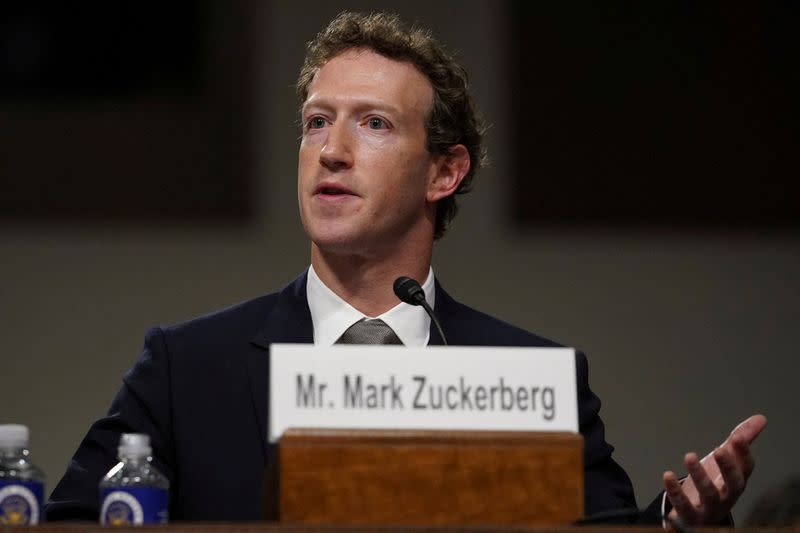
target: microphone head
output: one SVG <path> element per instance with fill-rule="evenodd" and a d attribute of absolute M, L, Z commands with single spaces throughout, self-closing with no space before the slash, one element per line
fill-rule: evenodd
<path fill-rule="evenodd" d="M 416 280 L 406 276 L 401 276 L 396 279 L 393 285 L 394 292 L 400 300 L 411 305 L 421 305 L 421 303 L 425 301 L 425 294 L 421 286 Z"/>

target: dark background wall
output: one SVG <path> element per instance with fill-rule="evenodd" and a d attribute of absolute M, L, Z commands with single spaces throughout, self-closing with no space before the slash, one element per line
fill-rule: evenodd
<path fill-rule="evenodd" d="M 516 174 L 515 215 L 533 228 L 542 224 L 607 225 L 665 230 L 706 228 L 746 230 L 754 228 L 797 227 L 800 208 L 800 159 L 797 155 L 800 72 L 791 66 L 800 63 L 800 42 L 794 36 L 794 23 L 800 19 L 800 5 L 787 2 L 740 3 L 720 2 L 596 2 L 579 5 L 574 2 L 516 2 L 511 9 L 512 113 L 520 118 L 513 123 L 516 169 L 529 169 Z"/>
<path fill-rule="evenodd" d="M 476 98 L 491 124 L 488 140 L 492 163 L 467 198 L 451 232 L 435 248 L 434 269 L 448 290 L 466 302 L 523 327 L 587 351 L 593 387 L 604 401 L 602 413 L 618 459 L 631 474 L 642 506 L 659 490 L 661 471 L 679 467 L 685 450 L 709 451 L 740 420 L 754 412 L 765 412 L 771 423 L 755 447 L 759 462 L 749 490 L 735 513 L 740 519 L 762 489 L 800 470 L 795 441 L 797 351 L 794 344 L 800 251 L 796 221 L 796 173 L 787 175 L 788 186 L 753 200 L 773 199 L 782 222 L 754 221 L 725 209 L 713 225 L 674 216 L 653 223 L 649 210 L 618 217 L 570 218 L 572 197 L 585 200 L 587 162 L 562 155 L 566 145 L 583 145 L 594 158 L 602 146 L 615 148 L 613 158 L 604 157 L 599 175 L 628 199 L 617 206 L 659 204 L 665 182 L 680 190 L 675 206 L 693 197 L 680 166 L 667 174 L 647 163 L 646 148 L 703 155 L 693 139 L 713 133 L 714 116 L 725 122 L 724 141 L 710 147 L 721 168 L 731 170 L 756 135 L 746 129 L 742 148 L 728 129 L 742 113 L 762 128 L 788 166 L 793 163 L 797 121 L 773 125 L 774 102 L 786 102 L 788 118 L 797 114 L 785 92 L 797 82 L 791 62 L 752 66 L 772 81 L 765 96 L 757 86 L 734 89 L 719 101 L 741 103 L 743 110 L 715 107 L 705 129 L 665 134 L 637 115 L 667 117 L 674 103 L 666 90 L 657 106 L 637 99 L 637 69 L 622 71 L 634 52 L 624 45 L 650 22 L 623 3 L 610 13 L 575 4 L 571 27 L 565 10 L 546 3 L 529 16 L 532 63 L 550 65 L 538 77 L 513 47 L 521 19 L 516 5 L 475 1 L 460 2 L 242 3 L 227 11 L 209 3 L 197 16 L 201 44 L 195 90 L 33 98 L 24 90 L 3 92 L 0 106 L 0 179 L 3 186 L 0 250 L 0 337 L 3 341 L 0 381 L 0 420 L 30 424 L 34 454 L 54 485 L 89 424 L 106 410 L 124 372 L 137 356 L 147 326 L 176 322 L 283 286 L 308 264 L 308 244 L 296 216 L 296 105 L 292 88 L 306 42 L 340 9 L 388 9 L 429 26 L 468 65 Z M 668 21 L 691 37 L 708 25 L 709 35 L 734 36 L 723 9 L 716 13 L 681 13 Z M 703 67 L 726 71 L 706 48 L 717 41 L 672 38 L 685 62 L 701 76 Z M 689 82 L 676 80 L 641 58 L 641 67 L 663 85 L 680 87 L 679 102 L 717 101 Z M 688 183 L 706 192 L 738 184 L 706 164 Z M 627 92 L 593 96 L 583 84 L 588 75 L 604 80 L 597 64 L 620 68 L 610 87 Z M 596 133 L 599 120 L 637 123 L 637 132 L 617 143 Z M 748 184 L 773 183 L 775 166 L 747 165 Z M 615 42 L 621 59 L 585 55 L 598 47 L 596 40 Z M 574 67 L 554 60 L 545 38 L 561 44 Z M 566 120 L 560 128 L 542 127 L 548 117 L 552 126 L 562 111 Z M 543 190 L 560 192 L 542 205 Z M 742 25 L 748 18 L 731 14 Z"/>

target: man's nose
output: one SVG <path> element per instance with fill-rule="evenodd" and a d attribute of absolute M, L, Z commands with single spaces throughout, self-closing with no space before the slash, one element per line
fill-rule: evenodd
<path fill-rule="evenodd" d="M 352 146 L 352 134 L 341 120 L 329 127 L 326 141 L 321 150 L 320 157 L 320 163 L 326 168 L 332 171 L 337 171 L 349 168 L 353 165 Z"/>

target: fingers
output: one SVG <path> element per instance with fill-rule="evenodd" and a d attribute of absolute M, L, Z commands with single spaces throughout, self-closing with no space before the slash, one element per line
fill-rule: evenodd
<path fill-rule="evenodd" d="M 699 512 L 692 503 L 684 492 L 681 485 L 676 476 L 672 471 L 666 471 L 663 476 L 663 481 L 666 493 L 673 507 L 673 509 L 681 520 L 688 524 L 694 524 L 700 521 Z"/>
<path fill-rule="evenodd" d="M 731 501 L 732 506 L 744 490 L 748 479 L 754 468 L 754 461 L 749 444 L 744 436 L 735 434 L 726 445 L 714 451 L 714 458 L 718 466 L 727 490 L 727 496 Z"/>
<path fill-rule="evenodd" d="M 743 437 L 736 435 L 732 438 L 732 445 L 734 457 L 741 467 L 745 480 L 747 480 L 751 474 L 754 468 L 754 460 L 750 448 L 750 443 Z"/>
<path fill-rule="evenodd" d="M 716 510 L 719 506 L 721 499 L 720 491 L 713 481 L 708 475 L 705 469 L 701 464 L 697 454 L 693 453 L 688 453 L 685 457 L 684 462 L 691 477 L 694 483 L 700 499 L 701 506 L 708 510 Z"/>
<path fill-rule="evenodd" d="M 722 497 L 729 501 L 730 505 L 733 505 L 744 490 L 747 477 L 731 452 L 726 448 L 720 448 L 713 453 L 720 470 L 724 483 L 722 490 Z"/>
<path fill-rule="evenodd" d="M 729 491 L 726 485 L 727 479 L 724 474 L 720 482 L 721 486 L 717 486 L 701 463 L 696 453 L 690 453 L 685 456 L 684 460 L 689 476 L 683 487 L 673 472 L 665 472 L 663 479 L 667 496 L 670 500 L 678 517 L 687 524 L 709 524 L 721 519 L 730 510 L 731 502 L 728 497 Z M 743 491 L 744 481 L 742 473 L 729 451 L 720 452 L 721 465 L 725 465 L 727 475 L 736 486 L 737 490 L 736 498 Z M 695 498 L 690 496 L 696 491 Z"/>

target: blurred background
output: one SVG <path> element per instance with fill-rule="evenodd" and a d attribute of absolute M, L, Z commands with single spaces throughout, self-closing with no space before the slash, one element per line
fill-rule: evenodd
<path fill-rule="evenodd" d="M 799 109 L 798 6 L 788 2 L 536 2 L 464 1 L 120 2 L 30 2 L 0 7 L 0 421 L 29 424 L 35 461 L 46 470 L 51 491 L 92 420 L 104 414 L 126 369 L 136 360 L 147 327 L 178 322 L 282 287 L 308 266 L 308 244 L 297 215 L 295 183 L 299 131 L 293 86 L 309 39 L 341 10 L 389 10 L 429 27 L 470 70 L 474 94 L 491 127 L 487 138 L 492 164 L 481 174 L 448 235 L 435 247 L 434 270 L 448 291 L 467 304 L 588 353 L 591 385 L 604 402 L 601 413 L 617 459 L 631 475 L 641 507 L 658 493 L 663 469 L 679 469 L 685 451 L 705 452 L 721 442 L 735 424 L 754 412 L 763 412 L 771 422 L 755 446 L 758 466 L 734 515 L 741 520 L 764 489 L 800 471 L 796 440 L 798 352 L 795 343 L 800 266 Z"/>

